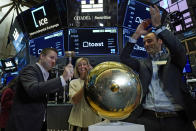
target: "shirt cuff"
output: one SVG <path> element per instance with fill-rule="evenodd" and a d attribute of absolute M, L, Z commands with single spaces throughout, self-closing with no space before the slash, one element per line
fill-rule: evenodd
<path fill-rule="evenodd" d="M 61 82 L 63 87 L 65 87 L 67 84 L 62 75 L 60 76 Z"/>
<path fill-rule="evenodd" d="M 166 28 L 167 27 L 163 26 L 159 28 L 155 31 L 155 34 L 157 35 L 166 29 Z"/>
<path fill-rule="evenodd" d="M 133 44 L 137 43 L 137 40 L 131 37 L 130 36 L 128 41 L 131 43 L 135 43 Z"/>

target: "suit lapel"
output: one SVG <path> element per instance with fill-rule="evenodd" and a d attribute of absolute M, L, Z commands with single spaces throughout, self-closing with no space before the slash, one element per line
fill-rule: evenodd
<path fill-rule="evenodd" d="M 37 68 L 39 81 L 44 81 L 43 73 L 42 72 L 40 68 L 36 63 L 35 66 L 36 70 Z"/>
<path fill-rule="evenodd" d="M 44 80 L 43 74 L 40 68 L 36 63 L 35 66 L 35 67 L 38 72 L 38 80 L 39 82 L 43 82 Z M 47 105 L 48 97 L 47 93 L 45 96 L 44 94 L 44 101 L 45 107 Z"/>
<path fill-rule="evenodd" d="M 150 58 L 147 58 L 144 63 L 145 64 L 147 68 L 150 72 L 152 75 L 152 62 Z"/>

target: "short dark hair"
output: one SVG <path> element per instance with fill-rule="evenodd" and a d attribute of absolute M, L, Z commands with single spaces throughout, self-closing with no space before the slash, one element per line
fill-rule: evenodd
<path fill-rule="evenodd" d="M 45 48 L 41 51 L 40 55 L 44 55 L 45 56 L 51 51 L 53 51 L 57 53 L 58 55 L 58 51 L 54 48 Z"/>
<path fill-rule="evenodd" d="M 151 33 L 155 35 L 153 36 L 155 36 L 157 40 L 161 38 L 157 37 L 159 36 L 154 33 L 156 32 L 148 32 L 145 36 Z"/>

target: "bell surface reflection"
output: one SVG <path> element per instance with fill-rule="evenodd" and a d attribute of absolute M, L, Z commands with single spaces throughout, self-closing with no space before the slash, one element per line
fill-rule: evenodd
<path fill-rule="evenodd" d="M 104 118 L 111 120 L 119 120 L 124 119 L 129 116 L 134 109 L 140 104 L 140 102 L 142 95 L 142 90 L 140 81 L 137 75 L 132 69 L 122 63 L 110 61 L 108 62 L 104 62 L 94 67 L 90 72 L 85 83 L 85 98 L 90 107 L 99 115 Z"/>

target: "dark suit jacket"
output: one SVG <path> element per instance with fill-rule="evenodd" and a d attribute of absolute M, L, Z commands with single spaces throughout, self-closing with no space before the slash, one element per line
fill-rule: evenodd
<path fill-rule="evenodd" d="M 164 41 L 162 42 L 166 45 L 170 52 L 170 56 L 165 65 L 160 65 L 158 72 L 158 75 L 160 79 L 163 83 L 164 84 L 164 88 L 169 91 L 176 101 L 178 103 L 183 106 L 189 119 L 191 120 L 195 120 L 196 118 L 196 107 L 194 102 L 187 88 L 183 82 L 182 79 L 182 71 L 186 63 L 186 57 L 185 50 L 183 46 L 178 39 L 176 39 L 174 35 L 170 32 L 167 30 L 163 30 L 158 36 Z M 145 97 L 149 90 L 148 88 L 151 81 L 152 75 L 152 63 L 150 58 L 147 58 L 139 60 L 130 56 L 131 51 L 132 52 L 134 45 L 133 43 L 127 43 L 126 47 L 123 50 L 120 57 L 122 62 L 123 63 L 129 66 L 139 74 L 139 77 L 142 84 L 143 92 L 143 94 L 142 103 L 145 99 Z M 141 105 L 131 114 L 130 118 L 136 119 L 142 112 L 142 107 Z"/>
<path fill-rule="evenodd" d="M 46 111 L 47 103 L 46 94 L 51 93 L 55 93 L 55 92 L 63 90 L 60 78 L 57 78 L 49 80 L 45 82 L 41 71 L 38 65 L 34 64 L 35 65 L 29 65 L 24 68 L 19 74 L 19 76 L 17 82 L 16 92 L 12 109 L 8 123 L 6 129 L 6 131 L 40 131 L 41 129 L 41 125 L 43 122 Z"/>

